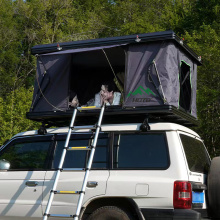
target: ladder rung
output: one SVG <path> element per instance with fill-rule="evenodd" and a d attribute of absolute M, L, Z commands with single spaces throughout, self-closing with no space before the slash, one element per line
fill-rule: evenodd
<path fill-rule="evenodd" d="M 87 106 L 83 107 L 78 107 L 76 108 L 80 111 L 92 110 L 101 109 L 101 107 L 97 106 Z"/>
<path fill-rule="evenodd" d="M 92 125 L 88 126 L 83 126 L 71 127 L 72 130 L 77 130 L 84 129 L 88 129 L 93 130 L 97 128 L 93 125 L 91 126 Z"/>
<path fill-rule="evenodd" d="M 81 191 L 66 191 L 58 190 L 53 192 L 55 193 L 53 194 L 79 194 L 83 192 Z"/>
<path fill-rule="evenodd" d="M 91 150 L 91 147 L 89 146 L 83 146 L 79 147 L 68 147 L 67 150 Z"/>
<path fill-rule="evenodd" d="M 44 214 L 49 217 L 60 218 L 74 218 L 74 215 L 70 215 L 60 214 Z"/>
<path fill-rule="evenodd" d="M 64 172 L 67 171 L 65 172 L 70 171 L 85 171 L 85 168 L 61 168 L 63 169 L 59 169 Z"/>

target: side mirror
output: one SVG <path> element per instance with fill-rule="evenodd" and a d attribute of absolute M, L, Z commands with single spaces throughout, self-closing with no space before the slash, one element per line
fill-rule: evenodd
<path fill-rule="evenodd" d="M 1 160 L 0 161 L 0 170 L 8 170 L 10 167 L 10 162 L 4 159 L 3 159 Z"/>

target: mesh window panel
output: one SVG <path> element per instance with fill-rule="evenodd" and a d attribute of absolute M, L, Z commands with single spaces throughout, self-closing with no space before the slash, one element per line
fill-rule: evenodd
<path fill-rule="evenodd" d="M 179 77 L 180 85 L 180 94 L 179 105 L 184 109 L 189 112 L 191 111 L 191 93 L 192 95 L 191 86 L 191 79 L 190 66 L 186 63 L 183 61 L 181 61 L 180 78 Z"/>

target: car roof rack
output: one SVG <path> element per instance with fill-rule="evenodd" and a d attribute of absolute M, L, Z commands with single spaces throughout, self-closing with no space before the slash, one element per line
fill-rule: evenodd
<path fill-rule="evenodd" d="M 142 123 L 145 118 L 149 118 L 149 123 L 156 122 L 168 122 L 175 123 L 189 127 L 199 126 L 199 121 L 194 117 L 188 113 L 182 110 L 170 105 L 165 105 L 163 106 L 151 106 L 145 107 L 127 108 L 123 108 L 120 106 L 107 106 L 105 111 L 105 115 L 103 119 L 103 124 L 109 124 L 132 123 Z M 58 127 L 67 126 L 69 121 L 71 118 L 73 110 L 68 110 L 64 112 L 58 111 L 51 112 L 29 113 L 25 114 L 27 118 L 35 121 L 40 122 L 47 124 L 50 124 L 50 126 L 56 126 Z M 75 125 L 89 125 L 95 123 L 99 114 L 99 110 L 91 110 L 84 112 L 79 112 Z"/>

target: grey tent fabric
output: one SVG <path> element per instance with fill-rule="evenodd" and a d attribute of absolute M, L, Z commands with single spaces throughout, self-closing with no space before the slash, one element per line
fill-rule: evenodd
<path fill-rule="evenodd" d="M 62 55 L 42 56 L 38 57 L 37 66 L 37 74 L 35 82 L 35 87 L 32 104 L 31 108 L 36 112 L 46 111 L 50 110 L 51 111 L 65 111 L 68 105 L 68 80 L 71 68 L 71 54 Z M 49 81 L 48 83 L 44 83 L 45 81 Z M 47 79 L 45 80 L 46 75 Z"/>
<path fill-rule="evenodd" d="M 197 66 L 194 62 L 193 64 L 192 73 L 192 79 L 191 77 L 192 85 L 192 95 L 191 110 L 191 114 L 195 117 L 197 117 L 197 112 L 196 99 L 197 83 Z"/>
<path fill-rule="evenodd" d="M 156 41 L 145 43 L 117 44 L 116 45 L 74 49 L 45 54 L 38 57 L 37 66 L 37 77 L 35 83 L 34 93 L 31 112 L 58 111 L 65 111 L 69 109 L 68 101 L 69 103 L 70 94 L 76 92 L 83 104 L 87 102 L 92 97 L 100 90 L 99 84 L 104 79 L 113 80 L 115 77 L 107 61 L 102 49 L 106 50 L 113 68 L 116 74 L 123 72 L 125 73 L 123 107 L 141 107 L 171 105 L 184 110 L 196 118 L 196 91 L 197 69 L 197 61 L 177 44 L 171 40 L 165 41 Z"/>
<path fill-rule="evenodd" d="M 168 41 L 160 43 L 156 43 L 140 45 L 129 45 L 127 57 L 126 70 L 125 96 L 124 105 L 126 107 L 150 106 L 165 105 L 172 105 L 178 108 L 182 108 L 179 103 L 181 87 L 179 80 L 181 61 L 187 63 L 190 67 L 190 80 L 191 86 L 189 98 L 191 99 L 190 109 L 186 109 L 188 113 L 189 113 L 196 117 L 196 69 L 197 65 L 173 43 Z"/>
<path fill-rule="evenodd" d="M 137 106 L 155 105 L 157 104 L 162 105 L 163 103 L 159 96 L 158 92 L 156 91 L 153 83 L 147 82 L 150 80 L 148 74 L 148 69 L 160 49 L 160 43 L 155 43 L 153 44 L 146 44 L 141 46 L 139 45 L 129 45 L 127 56 L 126 72 L 125 95 L 124 105 L 132 107 Z"/>
<path fill-rule="evenodd" d="M 122 57 L 120 53 L 124 54 L 124 50 L 118 51 L 118 48 L 126 44 L 122 44 L 120 45 L 116 45 L 87 48 L 82 48 L 65 51 L 63 51 L 47 54 L 41 54 L 37 60 L 37 76 L 35 82 L 33 99 L 30 111 L 32 112 L 55 111 L 66 111 L 69 107 L 68 102 L 69 104 L 70 93 L 74 93 L 72 84 L 74 84 L 79 93 L 76 94 L 82 99 L 83 104 L 94 96 L 91 91 L 86 91 L 91 88 L 97 93 L 100 89 L 101 85 L 96 88 L 90 84 L 95 81 L 100 82 L 105 80 L 112 80 L 114 76 L 102 50 L 105 50 L 111 60 L 117 66 L 114 68 L 120 68 L 120 63 L 123 63 L 123 69 L 124 67 L 124 61 L 120 58 Z M 109 54 L 109 51 L 112 47 L 113 55 Z M 84 81 L 80 86 L 78 81 L 76 80 Z M 83 95 L 81 90 L 87 92 L 87 94 Z M 115 56 L 115 53 L 118 53 L 118 60 Z M 77 54 L 81 54 L 80 59 Z M 88 74 L 84 74 L 87 70 Z M 107 77 L 103 74 L 108 74 Z"/>

